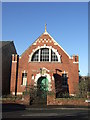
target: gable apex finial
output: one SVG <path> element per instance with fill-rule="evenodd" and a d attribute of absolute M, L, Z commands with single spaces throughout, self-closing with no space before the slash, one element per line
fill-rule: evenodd
<path fill-rule="evenodd" d="M 45 32 L 47 32 L 46 27 L 47 24 L 45 22 Z"/>

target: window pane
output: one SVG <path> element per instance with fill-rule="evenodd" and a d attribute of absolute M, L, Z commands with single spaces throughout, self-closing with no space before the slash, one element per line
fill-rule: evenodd
<path fill-rule="evenodd" d="M 41 51 L 40 61 L 49 61 L 49 49 L 47 48 L 42 48 Z"/>
<path fill-rule="evenodd" d="M 67 82 L 67 74 L 62 74 L 62 85 L 66 85 L 66 87 L 68 83 Z"/>
<path fill-rule="evenodd" d="M 40 61 L 49 61 L 49 48 L 41 48 L 40 51 Z M 39 61 L 39 50 L 37 50 L 33 55 L 31 61 Z M 58 61 L 58 57 L 57 57 L 56 53 L 51 50 L 51 62 L 54 61 Z"/>
<path fill-rule="evenodd" d="M 31 62 L 32 61 L 39 61 L 39 50 L 38 50 L 33 54 Z"/>
<path fill-rule="evenodd" d="M 58 61 L 57 55 L 55 54 L 56 53 L 51 50 L 51 61 Z"/>
<path fill-rule="evenodd" d="M 26 85 L 27 83 L 27 73 L 22 73 L 22 85 Z"/>

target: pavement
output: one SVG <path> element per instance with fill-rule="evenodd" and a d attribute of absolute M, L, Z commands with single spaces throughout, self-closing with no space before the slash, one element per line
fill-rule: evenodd
<path fill-rule="evenodd" d="M 34 120 L 34 119 L 36 120 L 37 119 L 41 120 L 39 119 L 45 119 L 50 120 L 50 119 L 54 120 L 54 119 L 58 120 L 62 119 L 60 120 L 66 120 L 64 119 L 71 120 L 89 120 L 90 118 L 89 114 L 90 112 L 90 108 L 86 107 L 82 107 L 82 106 L 80 107 L 76 106 L 78 107 L 68 106 L 70 107 L 56 106 L 26 106 L 18 104 L 3 104 L 2 107 L 2 118 L 4 119 L 9 118 L 14 119 L 18 118 L 25 119 L 30 119 Z"/>

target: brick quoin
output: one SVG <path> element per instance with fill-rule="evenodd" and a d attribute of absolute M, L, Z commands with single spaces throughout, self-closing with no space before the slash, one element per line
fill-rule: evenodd
<path fill-rule="evenodd" d="M 54 90 L 55 90 L 55 81 L 54 74 L 58 74 L 59 77 L 58 76 L 58 80 L 61 75 L 62 76 L 63 73 L 66 73 L 68 77 L 68 84 L 69 94 L 71 95 L 75 95 L 75 93 L 76 93 L 79 80 L 79 56 L 77 55 L 73 55 L 71 58 L 63 49 L 50 35 L 47 31 L 45 31 L 28 49 L 20 56 L 19 57 L 17 61 L 17 55 L 12 55 L 12 63 L 11 80 L 11 86 L 10 90 L 13 95 L 15 94 L 15 88 L 17 85 L 17 91 L 16 89 L 17 95 L 22 95 L 22 91 L 23 93 L 25 89 L 25 85 L 22 85 L 22 75 L 25 71 L 27 74 L 27 85 L 33 85 L 35 84 L 35 80 L 37 75 L 40 74 L 40 68 L 44 68 L 47 69 L 46 72 L 50 77 L 50 81 L 51 91 Z M 52 51 L 54 48 L 58 53 L 60 56 L 60 61 L 62 62 L 37 62 L 31 61 L 29 60 L 33 57 L 32 56 L 38 49 L 44 47 L 42 48 L 48 47 L 46 46 L 51 47 Z M 18 69 L 18 74 L 16 73 L 17 71 Z M 17 65 L 18 63 L 18 67 L 17 69 Z M 32 76 L 34 77 L 32 80 Z M 17 83 L 16 81 L 17 78 Z M 49 69 L 49 73 L 48 71 Z M 16 76 L 17 75 L 19 76 Z"/>

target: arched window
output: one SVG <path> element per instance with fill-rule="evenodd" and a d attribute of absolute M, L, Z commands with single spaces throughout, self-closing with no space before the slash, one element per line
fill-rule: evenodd
<path fill-rule="evenodd" d="M 38 62 L 46 62 L 44 61 L 49 62 L 61 62 L 60 59 L 60 55 L 56 53 L 53 49 L 49 48 L 40 48 L 36 51 L 35 51 L 31 58 L 31 61 Z"/>
<path fill-rule="evenodd" d="M 54 54 L 56 53 L 51 50 L 51 61 L 58 61 L 58 58 L 56 54 Z"/>
<path fill-rule="evenodd" d="M 39 50 L 38 50 L 33 54 L 31 62 L 32 61 L 39 61 Z"/>

